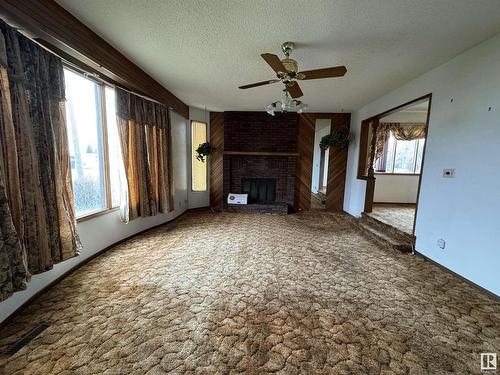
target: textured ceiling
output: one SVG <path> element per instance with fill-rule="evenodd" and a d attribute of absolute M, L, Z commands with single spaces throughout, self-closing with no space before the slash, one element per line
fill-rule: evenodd
<path fill-rule="evenodd" d="M 290 0 L 215 0 L 211 1 L 177 0 L 56 0 L 63 6 L 128 57 L 187 104 L 212 110 L 262 110 L 265 104 L 280 99 L 282 86 L 278 84 L 241 91 L 236 86 L 273 78 L 273 72 L 260 57 L 261 52 L 280 53 L 280 44 L 288 40 L 296 42 L 298 47 L 292 57 L 298 60 L 300 68 L 304 70 L 341 65 L 345 65 L 348 70 L 346 77 L 302 82 L 303 98 L 311 111 L 351 111 L 442 63 L 500 31 L 500 6 L 498 0 L 312 0 L 308 1 Z"/>

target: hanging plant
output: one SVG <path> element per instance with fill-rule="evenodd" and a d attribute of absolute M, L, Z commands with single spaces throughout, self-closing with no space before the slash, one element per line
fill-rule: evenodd
<path fill-rule="evenodd" d="M 208 142 L 206 142 L 199 145 L 196 150 L 197 155 L 196 157 L 199 161 L 203 162 L 205 161 L 205 157 L 215 150 L 215 147 L 211 144 Z"/>
<path fill-rule="evenodd" d="M 344 148 L 348 146 L 350 135 L 348 128 L 342 128 L 335 130 L 331 133 L 321 138 L 320 145 L 321 150 L 327 150 L 328 148 L 333 147 Z"/>

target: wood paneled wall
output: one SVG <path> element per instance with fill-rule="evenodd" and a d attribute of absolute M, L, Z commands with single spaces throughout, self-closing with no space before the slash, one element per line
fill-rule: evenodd
<path fill-rule="evenodd" d="M 223 166 L 224 136 L 224 112 L 210 112 L 210 141 L 216 149 L 209 157 L 210 163 L 210 205 L 213 209 L 222 210 L 223 206 Z"/>
<path fill-rule="evenodd" d="M 330 148 L 329 158 L 326 200 L 325 208 L 329 211 L 343 211 L 347 162 L 348 149 L 347 147 L 343 149 L 335 148 Z M 338 113 L 334 114 L 331 114 L 331 132 L 343 127 L 350 128 L 350 113 Z M 320 119 L 325 117 L 316 117 Z"/>
<path fill-rule="evenodd" d="M 331 132 L 343 127 L 350 128 L 350 113 L 308 113 L 300 115 L 299 119 L 298 140 L 298 151 L 300 155 L 297 170 L 295 203 L 296 209 L 307 210 L 311 209 L 311 191 L 313 160 L 315 127 L 316 119 L 331 119 Z M 325 209 L 331 211 L 342 211 L 344 198 L 348 149 L 330 148 L 328 171 L 328 177 Z"/>
<path fill-rule="evenodd" d="M 1 0 L 0 5 L 0 17 L 50 48 L 54 45 L 53 52 L 88 71 L 97 73 L 102 77 L 127 89 L 149 97 L 172 108 L 185 118 L 189 117 L 189 107 L 141 69 L 61 6 L 51 0 Z"/>
<path fill-rule="evenodd" d="M 315 125 L 316 118 L 314 113 L 299 114 L 297 149 L 299 155 L 297 165 L 295 188 L 295 203 L 294 205 L 296 210 L 309 210 L 311 207 L 311 188 L 312 178 L 313 156 L 314 147 Z"/>

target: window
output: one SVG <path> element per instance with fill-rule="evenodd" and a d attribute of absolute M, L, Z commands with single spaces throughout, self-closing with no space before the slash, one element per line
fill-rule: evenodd
<path fill-rule="evenodd" d="M 206 162 L 202 162 L 197 159 L 196 150 L 200 144 L 207 142 L 207 124 L 200 122 L 192 121 L 191 124 L 192 146 L 192 191 L 207 191 L 207 166 Z"/>
<path fill-rule="evenodd" d="M 390 132 L 381 157 L 375 161 L 374 169 L 378 173 L 407 174 L 420 174 L 421 169 L 425 139 L 419 139 L 408 141 L 398 140 L 393 136 L 392 132 Z"/>
<path fill-rule="evenodd" d="M 68 126 L 68 136 L 75 208 L 77 218 L 79 218 L 115 207 L 119 205 L 120 193 L 120 181 L 119 174 L 121 159 L 115 111 L 114 89 L 103 84 L 92 80 L 65 68 L 64 70 L 66 87 L 66 111 Z"/>
<path fill-rule="evenodd" d="M 124 177 L 123 164 L 122 160 L 121 149 L 116 118 L 116 108 L 115 89 L 109 86 L 106 86 L 105 91 L 106 113 L 107 134 L 108 142 L 109 173 L 111 202 L 111 206 L 116 207 L 120 205 L 121 187 L 122 186 L 121 182 Z"/>

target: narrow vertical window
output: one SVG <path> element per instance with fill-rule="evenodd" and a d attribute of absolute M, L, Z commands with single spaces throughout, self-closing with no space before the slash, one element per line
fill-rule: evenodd
<path fill-rule="evenodd" d="M 207 124 L 200 122 L 192 121 L 191 124 L 192 146 L 192 191 L 207 191 L 207 161 L 203 162 L 199 161 L 196 157 L 196 150 L 200 144 L 207 142 Z"/>
<path fill-rule="evenodd" d="M 105 209 L 107 205 L 106 198 L 103 141 L 100 117 L 100 106 L 99 85 L 88 79 L 69 70 L 64 69 L 67 101 L 66 105 L 71 169 L 75 202 L 75 209 L 77 217 L 84 216 Z"/>

